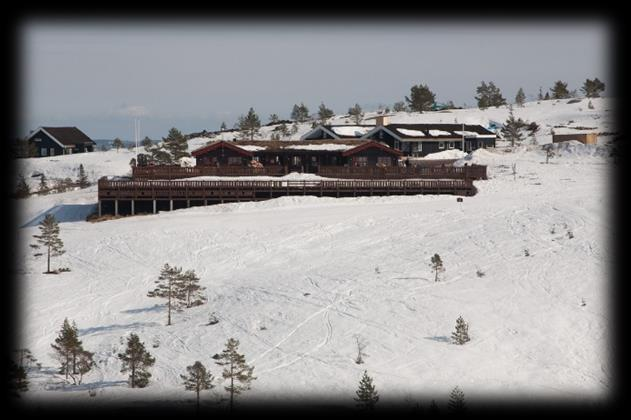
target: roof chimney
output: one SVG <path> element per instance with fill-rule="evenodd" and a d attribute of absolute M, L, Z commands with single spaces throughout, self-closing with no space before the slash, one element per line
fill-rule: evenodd
<path fill-rule="evenodd" d="M 388 121 L 388 117 L 384 115 L 378 115 L 375 120 L 376 122 L 376 126 L 382 126 L 387 125 Z"/>

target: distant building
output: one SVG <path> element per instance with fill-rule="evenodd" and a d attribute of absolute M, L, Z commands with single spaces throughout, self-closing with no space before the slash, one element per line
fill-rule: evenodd
<path fill-rule="evenodd" d="M 492 131 L 480 125 L 432 123 L 428 124 L 387 124 L 387 116 L 377 116 L 375 125 L 371 126 L 361 125 L 320 125 L 301 137 L 302 140 L 328 139 L 344 139 L 373 140 L 388 146 L 401 152 L 407 156 L 423 156 L 451 149 L 457 149 L 469 152 L 481 148 L 495 147 L 497 135 Z"/>
<path fill-rule="evenodd" d="M 598 137 L 597 133 L 576 133 L 574 134 L 553 134 L 552 140 L 554 144 L 555 143 L 566 141 L 575 140 L 580 142 L 584 144 L 591 144 L 596 145 Z"/>
<path fill-rule="evenodd" d="M 96 143 L 92 140 L 84 133 L 76 127 L 40 127 L 27 138 L 28 142 L 36 147 L 37 151 L 36 156 L 40 157 L 80 153 L 93 152 L 95 147 Z"/>

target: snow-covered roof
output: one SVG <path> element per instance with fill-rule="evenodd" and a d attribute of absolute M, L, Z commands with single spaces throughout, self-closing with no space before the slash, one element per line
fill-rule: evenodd
<path fill-rule="evenodd" d="M 328 128 L 335 133 L 342 136 L 354 136 L 359 137 L 365 134 L 369 131 L 375 127 L 373 126 L 331 126 Z"/>
<path fill-rule="evenodd" d="M 442 130 L 435 129 L 431 129 L 429 130 L 428 131 L 430 136 L 436 137 L 441 136 L 450 136 L 452 135 L 451 132 L 446 131 Z"/>
<path fill-rule="evenodd" d="M 422 131 L 418 130 L 406 129 L 402 128 L 398 128 L 395 130 L 402 134 L 410 136 L 424 137 L 425 135 L 426 134 Z"/>
<path fill-rule="evenodd" d="M 333 151 L 342 150 L 342 151 L 351 149 L 357 146 L 356 145 L 340 144 L 311 144 L 309 145 L 296 145 L 286 146 L 285 149 L 311 150 L 329 150 Z"/>
<path fill-rule="evenodd" d="M 267 147 L 252 145 L 241 145 L 237 146 L 245 150 L 253 152 L 256 151 L 265 150 Z"/>

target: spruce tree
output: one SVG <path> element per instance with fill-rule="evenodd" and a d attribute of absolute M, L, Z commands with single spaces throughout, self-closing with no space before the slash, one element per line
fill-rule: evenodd
<path fill-rule="evenodd" d="M 28 384 L 29 384 L 26 371 L 24 367 L 17 365 L 13 360 L 9 359 L 8 374 L 8 389 L 11 395 L 15 397 L 20 397 L 19 392 L 24 392 L 28 391 Z"/>
<path fill-rule="evenodd" d="M 40 177 L 39 190 L 37 191 L 41 194 L 47 194 L 49 190 L 49 186 L 48 186 L 46 177 L 43 173 Z"/>
<path fill-rule="evenodd" d="M 401 112 L 406 111 L 407 108 L 406 107 L 405 102 L 401 101 L 397 101 L 399 102 L 394 103 L 393 107 L 393 111 L 396 112 Z"/>
<path fill-rule="evenodd" d="M 326 107 L 324 103 L 321 103 L 318 110 L 318 118 L 320 122 L 320 124 L 326 124 L 326 121 L 334 116 L 334 114 L 333 110 Z"/>
<path fill-rule="evenodd" d="M 462 413 L 466 411 L 466 408 L 464 394 L 457 385 L 452 391 L 448 402 L 448 411 L 451 413 Z"/>
<path fill-rule="evenodd" d="M 431 91 L 427 85 L 420 84 L 411 87 L 410 92 L 410 97 L 406 96 L 405 99 L 408 104 L 409 109 L 412 111 L 421 112 L 430 110 L 435 102 L 435 94 Z"/>
<path fill-rule="evenodd" d="M 502 135 L 511 142 L 511 146 L 515 147 L 514 146 L 516 142 L 522 142 L 524 139 L 522 131 L 524 129 L 529 125 L 520 118 L 516 119 L 514 116 L 512 106 L 509 106 L 509 117 L 504 124 L 501 130 Z"/>
<path fill-rule="evenodd" d="M 117 137 L 113 141 L 112 146 L 116 148 L 117 152 L 118 152 L 120 148 L 124 145 L 121 139 Z"/>
<path fill-rule="evenodd" d="M 240 116 L 238 121 L 239 129 L 243 134 L 251 140 L 253 140 L 254 136 L 258 135 L 261 125 L 260 120 L 258 116 L 255 112 L 253 108 L 250 108 L 246 116 Z"/>
<path fill-rule="evenodd" d="M 203 304 L 208 300 L 202 293 L 206 288 L 199 285 L 199 278 L 193 270 L 188 270 L 180 275 L 180 280 L 183 291 L 185 295 L 186 307 L 190 308 L 194 306 L 198 306 Z"/>
<path fill-rule="evenodd" d="M 597 78 L 592 80 L 586 79 L 581 90 L 585 95 L 585 96 L 589 98 L 600 97 L 600 93 L 602 93 L 605 89 L 605 84 Z"/>
<path fill-rule="evenodd" d="M 269 116 L 269 123 L 273 124 L 278 122 L 280 119 L 278 115 L 274 113 Z"/>
<path fill-rule="evenodd" d="M 227 128 L 227 126 L 225 122 L 222 122 L 220 127 L 220 131 L 225 131 Z"/>
<path fill-rule="evenodd" d="M 65 374 L 66 381 L 70 375 L 75 384 L 80 383 L 83 376 L 86 373 L 95 365 L 92 359 L 93 354 L 83 349 L 82 343 L 78 338 L 78 329 L 75 323 L 70 324 L 67 318 L 64 321 L 58 336 L 55 341 L 51 346 L 55 351 L 55 355 L 61 364 L 59 373 Z M 75 375 L 80 375 L 78 382 Z"/>
<path fill-rule="evenodd" d="M 471 340 L 470 339 L 468 333 L 468 325 L 460 315 L 456 321 L 456 329 L 452 334 L 452 338 L 456 344 L 462 345 Z"/>
<path fill-rule="evenodd" d="M 200 361 L 196 361 L 193 365 L 187 367 L 187 375 L 179 375 L 184 380 L 183 384 L 186 390 L 196 392 L 196 409 L 199 414 L 199 395 L 201 391 L 213 389 L 214 385 L 212 384 L 213 376 Z"/>
<path fill-rule="evenodd" d="M 544 95 L 544 100 L 550 100 L 550 97 L 549 92 L 546 92 L 545 97 Z"/>
<path fill-rule="evenodd" d="M 539 101 L 543 100 L 544 98 L 542 91 L 542 90 L 541 86 L 539 89 L 538 98 Z"/>
<path fill-rule="evenodd" d="M 222 373 L 223 379 L 230 379 L 230 385 L 224 387 L 230 394 L 230 409 L 232 412 L 233 406 L 234 395 L 238 395 L 244 391 L 250 389 L 251 381 L 257 379 L 253 375 L 253 371 L 254 367 L 251 367 L 246 364 L 244 355 L 238 353 L 239 340 L 231 338 L 226 342 L 226 347 L 218 358 L 217 364 L 225 367 Z M 239 383 L 235 385 L 235 381 Z"/>
<path fill-rule="evenodd" d="M 555 85 L 551 89 L 552 95 L 552 99 L 565 99 L 570 97 L 570 94 L 567 87 L 567 83 L 565 83 L 559 80 L 555 82 Z"/>
<path fill-rule="evenodd" d="M 474 98 L 478 101 L 478 107 L 481 109 L 485 109 L 493 106 L 497 107 L 506 104 L 506 100 L 502 97 L 500 89 L 491 82 L 487 85 L 483 80 L 480 85 L 476 89 L 476 93 L 479 95 Z"/>
<path fill-rule="evenodd" d="M 147 386 L 151 375 L 147 369 L 154 365 L 155 360 L 145 348 L 144 343 L 140 342 L 138 335 L 131 333 L 127 340 L 127 347 L 124 354 L 119 352 L 118 357 L 122 362 L 121 373 L 131 372 L 128 380 L 129 384 L 132 388 L 143 388 Z"/>
<path fill-rule="evenodd" d="M 147 296 L 152 297 L 167 298 L 167 303 L 168 317 L 167 326 L 171 325 L 171 314 L 172 310 L 179 310 L 185 302 L 186 294 L 183 288 L 181 276 L 182 268 L 172 267 L 167 263 L 166 263 L 161 270 L 159 278 L 155 282 L 158 286 L 153 290 L 148 292 Z"/>
<path fill-rule="evenodd" d="M 190 157 L 190 153 L 188 151 L 188 145 L 187 140 L 179 130 L 174 127 L 169 130 L 167 137 L 162 139 L 164 148 L 170 155 L 173 163 L 177 163 L 181 158 L 186 157 Z"/>
<path fill-rule="evenodd" d="M 431 259 L 431 265 L 432 269 L 435 271 L 435 282 L 439 281 L 438 280 L 438 276 L 439 272 L 443 272 L 445 271 L 442 260 L 441 259 L 439 255 L 440 254 L 434 254 L 434 255 Z"/>
<path fill-rule="evenodd" d="M 362 109 L 360 105 L 356 103 L 353 107 L 349 108 L 348 112 L 349 114 L 352 118 L 355 123 L 356 124 L 360 124 L 363 118 L 364 114 Z"/>
<path fill-rule="evenodd" d="M 292 109 L 291 115 L 291 119 L 298 122 L 304 122 L 308 120 L 309 118 L 309 109 L 302 103 L 299 105 L 295 104 Z"/>
<path fill-rule="evenodd" d="M 149 137 L 148 136 L 144 136 L 146 137 L 141 141 L 141 146 L 143 146 L 145 150 L 145 151 L 150 152 L 150 148 L 152 147 L 153 143 Z"/>
<path fill-rule="evenodd" d="M 84 168 L 82 164 L 80 164 L 79 169 L 78 181 L 77 182 L 80 188 L 85 188 L 89 186 L 90 184 L 88 180 L 88 178 L 85 172 Z"/>
<path fill-rule="evenodd" d="M 25 178 L 21 173 L 18 178 L 18 185 L 17 183 L 15 194 L 16 198 L 24 198 L 29 196 L 30 194 L 30 187 L 27 182 Z"/>
<path fill-rule="evenodd" d="M 516 105 L 523 107 L 526 98 L 524 92 L 522 88 L 520 87 L 516 95 L 515 100 Z"/>
<path fill-rule="evenodd" d="M 53 214 L 47 214 L 39 226 L 40 231 L 40 235 L 33 235 L 33 237 L 37 239 L 38 244 L 30 245 L 37 250 L 41 245 L 47 248 L 47 274 L 52 273 L 50 269 L 50 262 L 51 256 L 60 256 L 64 254 L 63 243 L 59 236 L 60 228 Z"/>
<path fill-rule="evenodd" d="M 359 384 L 359 388 L 356 392 L 357 396 L 358 397 L 353 399 L 357 402 L 356 406 L 360 408 L 360 409 L 369 411 L 374 410 L 375 406 L 379 399 L 379 397 L 374 385 L 372 378 L 368 375 L 366 370 L 365 370 Z"/>

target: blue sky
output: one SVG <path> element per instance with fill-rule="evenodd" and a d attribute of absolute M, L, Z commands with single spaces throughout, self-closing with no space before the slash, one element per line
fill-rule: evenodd
<path fill-rule="evenodd" d="M 554 21 L 502 23 L 498 20 L 473 24 L 461 19 L 456 21 L 356 21 L 321 24 L 315 22 L 191 21 L 166 22 L 30 20 L 21 27 L 20 91 L 22 104 L 20 126 L 23 134 L 41 125 L 79 127 L 93 139 L 133 139 L 133 118 L 141 119 L 141 135 L 157 139 L 165 136 L 171 126 L 185 133 L 218 129 L 223 120 L 230 126 L 253 106 L 264 124 L 272 113 L 288 119 L 293 104 L 304 102 L 314 114 L 321 101 L 340 114 L 357 102 L 368 110 L 403 100 L 414 84 L 427 84 L 441 102 L 452 100 L 457 105 L 475 106 L 475 88 L 483 81 L 494 81 L 509 101 L 513 100 L 519 87 L 523 87 L 529 100 L 537 95 L 540 85 L 546 92 L 557 79 L 568 82 L 570 89 L 579 89 L 586 78 L 597 77 L 607 84 L 606 95 L 615 90 L 610 72 L 610 32 L 604 21 Z"/>

